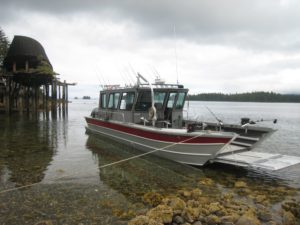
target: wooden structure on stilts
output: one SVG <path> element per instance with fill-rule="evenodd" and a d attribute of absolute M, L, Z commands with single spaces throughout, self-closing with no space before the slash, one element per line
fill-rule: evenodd
<path fill-rule="evenodd" d="M 22 113 L 27 112 L 32 112 L 36 113 L 40 110 L 47 111 L 51 110 L 52 114 L 56 114 L 58 108 L 66 112 L 68 107 L 68 85 L 76 85 L 73 83 L 61 82 L 58 77 L 58 74 L 55 73 L 42 45 L 34 39 L 23 36 L 15 36 L 11 44 L 7 54 L 4 60 L 2 72 L 0 75 L 0 111 L 4 111 L 9 114 L 12 112 L 18 112 Z"/>

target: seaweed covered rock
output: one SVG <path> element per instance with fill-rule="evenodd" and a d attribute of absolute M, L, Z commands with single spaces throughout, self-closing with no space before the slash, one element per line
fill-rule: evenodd
<path fill-rule="evenodd" d="M 191 198 L 197 200 L 202 196 L 202 191 L 198 188 L 196 188 L 192 190 L 191 193 Z"/>
<path fill-rule="evenodd" d="M 247 184 L 243 181 L 236 181 L 234 185 L 235 188 L 247 188 Z"/>
<path fill-rule="evenodd" d="M 209 215 L 207 218 L 207 224 L 210 225 L 220 224 L 221 222 L 220 218 L 218 216 L 214 215 Z"/>
<path fill-rule="evenodd" d="M 198 208 L 187 207 L 184 211 L 183 214 L 184 219 L 189 222 L 191 223 L 198 219 L 198 218 L 200 214 L 200 209 Z"/>
<path fill-rule="evenodd" d="M 288 211 L 283 210 L 282 217 L 282 221 L 283 225 L 297 225 L 296 220 L 296 219 L 292 213 Z"/>
<path fill-rule="evenodd" d="M 40 221 L 34 224 L 35 225 L 53 225 L 52 221 L 50 220 L 42 220 L 44 221 Z"/>
<path fill-rule="evenodd" d="M 236 223 L 236 225 L 261 225 L 261 223 L 258 219 L 255 214 L 252 210 L 248 210 L 245 214 L 240 217 Z"/>
<path fill-rule="evenodd" d="M 151 220 L 148 216 L 144 216 L 142 215 L 140 216 L 139 216 L 135 218 L 130 221 L 129 221 L 128 225 L 163 225 L 163 223 L 161 223 L 152 219 Z"/>
<path fill-rule="evenodd" d="M 173 211 L 171 207 L 164 205 L 158 205 L 158 206 L 154 208 L 147 212 L 147 215 L 149 218 L 162 223 L 171 223 L 172 221 L 173 215 Z"/>
<path fill-rule="evenodd" d="M 214 181 L 212 179 L 208 178 L 204 178 L 197 183 L 202 186 L 202 185 L 206 186 L 210 186 L 214 185 Z"/>
<path fill-rule="evenodd" d="M 143 202 L 148 204 L 152 206 L 156 206 L 160 204 L 163 198 L 159 193 L 155 192 L 150 192 L 146 193 L 143 197 Z"/>
<path fill-rule="evenodd" d="M 210 213 L 211 214 L 215 214 L 219 211 L 223 209 L 223 207 L 219 204 L 221 203 L 216 202 L 212 202 L 214 203 L 209 204 L 207 208 Z"/>
<path fill-rule="evenodd" d="M 272 217 L 272 214 L 268 211 L 265 209 L 258 211 L 258 217 L 261 221 L 266 222 L 271 221 Z"/>
<path fill-rule="evenodd" d="M 288 201 L 286 202 L 282 205 L 282 207 L 283 209 L 290 212 L 296 217 L 300 219 L 300 202 L 292 201 Z"/>
<path fill-rule="evenodd" d="M 166 198 L 162 201 L 164 205 L 168 206 L 172 209 L 174 214 L 183 214 L 181 213 L 185 210 L 186 206 L 186 203 L 181 199 L 177 197 L 169 197 L 171 198 Z"/>

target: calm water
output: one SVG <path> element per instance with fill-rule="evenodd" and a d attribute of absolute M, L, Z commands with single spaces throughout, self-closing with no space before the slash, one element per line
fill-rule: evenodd
<path fill-rule="evenodd" d="M 63 117 L 58 115 L 56 120 L 41 113 L 38 117 L 18 116 L 8 117 L 0 114 L 0 224 L 35 224 L 42 221 L 54 224 L 123 224 L 135 215 L 145 212 L 149 206 L 143 203 L 142 198 L 145 193 L 153 191 L 163 194 L 174 193 L 181 189 L 188 189 L 194 187 L 198 181 L 206 177 L 213 179 L 218 184 L 215 192 L 231 189 L 237 180 L 242 180 L 251 185 L 250 189 L 266 194 L 276 187 L 283 187 L 291 192 L 290 196 L 283 196 L 275 201 L 275 205 L 289 197 L 299 198 L 300 178 L 299 179 L 300 165 L 294 166 L 281 171 L 271 172 L 248 170 L 232 167 L 209 166 L 204 168 L 196 168 L 182 165 L 152 156 L 144 157 L 103 169 L 98 168 L 104 165 L 139 153 L 138 151 L 96 136 L 86 134 L 84 117 L 98 104 L 96 100 L 85 101 L 75 100 L 69 107 L 68 115 Z M 278 131 L 256 150 L 260 151 L 300 156 L 300 104 L 195 102 L 191 102 L 189 108 L 189 116 L 203 120 L 215 121 L 213 117 L 204 106 L 208 107 L 221 119 L 225 122 L 234 122 L 239 123 L 241 117 L 249 117 L 254 120 L 263 119 L 267 120 L 278 119 L 278 124 L 266 122 L 260 124 L 275 127 Z M 13 190 L 24 185 L 33 185 L 22 189 Z"/>

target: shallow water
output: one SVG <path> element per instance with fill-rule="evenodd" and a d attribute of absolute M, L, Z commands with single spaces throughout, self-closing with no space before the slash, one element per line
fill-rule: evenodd
<path fill-rule="evenodd" d="M 42 221 L 54 224 L 121 224 L 138 214 L 145 212 L 150 206 L 143 202 L 144 193 L 157 192 L 164 196 L 182 189 L 190 189 L 196 187 L 200 179 L 211 178 L 216 184 L 215 188 L 207 190 L 207 194 L 212 197 L 224 192 L 233 191 L 243 200 L 250 201 L 233 188 L 236 181 L 242 180 L 247 183 L 249 188 L 253 193 L 266 195 L 273 206 L 290 198 L 299 198 L 300 178 L 299 179 L 300 166 L 294 166 L 281 171 L 269 172 L 254 170 L 247 170 L 234 167 L 214 165 L 203 168 L 196 168 L 172 162 L 152 156 L 147 156 L 106 168 L 100 169 L 103 165 L 138 154 L 138 151 L 96 136 L 86 134 L 84 117 L 98 104 L 96 100 L 85 101 L 77 100 L 69 105 L 68 115 L 62 116 L 58 115 L 55 119 L 42 113 L 37 117 L 21 116 L 15 115 L 11 118 L 0 114 L 0 224 L 35 224 Z M 258 151 L 278 153 L 300 156 L 300 112 L 300 104 L 248 103 L 191 102 L 189 116 L 201 115 L 198 119 L 215 121 L 213 117 L 203 105 L 207 106 L 221 119 L 225 122 L 239 122 L 240 117 L 249 117 L 254 120 L 262 119 L 278 119 L 278 125 L 266 121 L 262 124 L 279 129 L 276 133 L 260 147 Z M 283 187 L 284 191 L 274 196 L 269 194 L 283 189 L 277 187 Z M 13 190 L 24 185 L 32 185 L 25 188 Z"/>

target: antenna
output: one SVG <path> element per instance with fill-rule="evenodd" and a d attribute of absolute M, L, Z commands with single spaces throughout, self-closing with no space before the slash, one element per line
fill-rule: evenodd
<path fill-rule="evenodd" d="M 95 65 L 95 67 L 94 67 L 96 74 L 96 76 L 99 82 L 100 86 L 100 88 L 103 88 L 104 84 L 103 80 L 101 76 L 101 73 L 99 77 L 98 70 Z"/>
<path fill-rule="evenodd" d="M 103 85 L 105 85 L 110 84 L 106 82 L 105 78 L 106 77 L 102 75 L 102 73 L 97 64 L 95 64 L 96 72 L 97 70 L 97 76 L 99 74 L 101 79 L 103 82 L 102 81 Z"/>
<path fill-rule="evenodd" d="M 176 31 L 176 27 L 174 23 L 174 31 L 173 29 L 174 35 L 175 47 L 174 51 L 175 49 L 175 57 L 176 71 L 177 80 L 177 84 L 179 84 L 178 77 L 178 64 L 177 49 L 177 40 Z"/>
<path fill-rule="evenodd" d="M 160 78 L 160 75 L 154 66 L 153 69 L 156 74 L 156 78 Z"/>
<path fill-rule="evenodd" d="M 133 73 L 135 78 L 137 77 L 134 75 L 138 73 L 133 69 L 133 68 L 131 64 L 129 63 L 130 68 L 132 72 Z"/>

